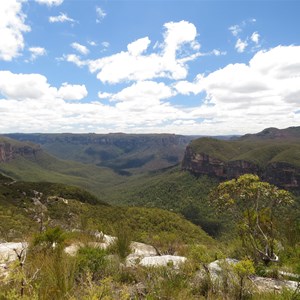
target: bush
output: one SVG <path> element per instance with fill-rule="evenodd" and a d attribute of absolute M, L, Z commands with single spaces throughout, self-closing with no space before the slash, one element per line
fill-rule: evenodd
<path fill-rule="evenodd" d="M 103 274 L 107 265 L 107 260 L 105 257 L 107 254 L 105 250 L 88 246 L 79 249 L 78 253 L 76 259 L 77 257 L 77 276 L 81 277 L 83 275 L 88 272 L 91 274 L 91 277 L 93 281 L 98 280 L 103 277 Z"/>

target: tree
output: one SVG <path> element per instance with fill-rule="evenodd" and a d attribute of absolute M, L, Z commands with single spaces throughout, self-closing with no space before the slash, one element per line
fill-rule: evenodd
<path fill-rule="evenodd" d="M 266 182 L 261 182 L 258 176 L 250 174 L 246 174 L 234 179 L 221 183 L 210 195 L 211 202 L 216 205 L 219 210 L 231 212 L 238 222 L 240 236 L 245 246 L 250 246 L 259 257 L 263 259 L 266 264 L 272 261 L 278 261 L 279 259 L 275 252 L 276 237 L 280 216 L 284 207 L 292 204 L 293 198 L 290 193 Z"/>
<path fill-rule="evenodd" d="M 255 269 L 253 264 L 251 260 L 247 259 L 240 261 L 233 266 L 233 269 L 237 275 L 239 279 L 239 291 L 237 299 L 241 300 L 244 298 L 244 294 L 245 284 L 244 282 L 246 278 L 255 273 Z"/>

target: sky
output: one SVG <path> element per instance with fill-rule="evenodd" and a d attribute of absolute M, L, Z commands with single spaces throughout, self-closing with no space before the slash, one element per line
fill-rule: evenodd
<path fill-rule="evenodd" d="M 172 133 L 190 135 L 220 135 L 254 133 L 269 127 L 283 128 L 300 125 L 300 1 L 281 0 L 237 0 L 233 1 L 221 0 L 72 0 L 0 0 L 0 133 L 58 133 L 62 132 L 83 133 L 108 133 L 113 132 L 136 133 Z"/>

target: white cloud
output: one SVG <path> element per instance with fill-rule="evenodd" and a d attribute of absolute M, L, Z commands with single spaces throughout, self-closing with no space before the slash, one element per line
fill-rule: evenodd
<path fill-rule="evenodd" d="M 238 36 L 239 33 L 243 31 L 242 30 L 240 26 L 238 25 L 235 25 L 231 26 L 228 28 L 230 32 L 231 32 L 233 36 Z"/>
<path fill-rule="evenodd" d="M 97 43 L 94 41 L 88 41 L 88 44 L 91 46 L 97 46 Z"/>
<path fill-rule="evenodd" d="M 137 56 L 141 55 L 144 51 L 146 51 L 148 47 L 151 42 L 149 38 L 147 37 L 145 37 L 137 40 L 127 45 L 128 52 L 130 55 Z"/>
<path fill-rule="evenodd" d="M 9 99 L 13 99 L 17 101 L 22 101 L 30 99 L 34 99 L 40 101 L 46 100 L 49 97 L 53 97 L 56 93 L 56 89 L 50 87 L 50 86 L 47 82 L 47 78 L 39 74 L 15 74 L 9 71 L 0 71 L 0 93 Z"/>
<path fill-rule="evenodd" d="M 186 78 L 188 71 L 187 62 L 194 60 L 202 54 L 194 50 L 196 41 L 197 34 L 196 27 L 192 24 L 185 21 L 174 23 L 175 22 L 166 23 L 164 26 L 166 30 L 164 34 L 164 41 L 161 47 L 160 52 L 147 54 L 144 53 L 148 48 L 151 41 L 148 37 L 141 38 L 133 42 L 128 45 L 128 51 L 123 51 L 113 55 L 94 60 L 90 60 L 85 62 L 81 61 L 74 57 L 67 59 L 78 65 L 87 64 L 91 72 L 97 72 L 97 78 L 103 82 L 112 84 L 124 81 L 139 81 L 150 80 L 156 78 L 168 78 L 176 80 Z M 184 48 L 186 51 L 180 51 Z M 182 47 L 187 45 L 188 47 Z"/>
<path fill-rule="evenodd" d="M 110 45 L 110 43 L 106 41 L 102 42 L 101 44 L 104 48 L 108 48 Z"/>
<path fill-rule="evenodd" d="M 85 85 L 71 85 L 67 83 L 63 83 L 61 87 L 59 88 L 58 92 L 58 96 L 65 100 L 80 100 L 84 98 L 88 95 Z"/>
<path fill-rule="evenodd" d="M 260 35 L 257 33 L 259 32 L 253 32 L 251 36 L 252 43 L 253 41 L 256 45 L 257 44 L 259 43 Z"/>
<path fill-rule="evenodd" d="M 79 56 L 74 54 L 67 54 L 69 55 L 65 55 L 59 60 L 65 60 L 69 62 L 74 63 L 76 66 L 81 67 L 85 66 L 87 63 L 81 60 Z"/>
<path fill-rule="evenodd" d="M 89 49 L 87 47 L 76 42 L 75 42 L 71 44 L 71 47 L 77 51 L 84 55 L 87 55 L 89 53 Z"/>
<path fill-rule="evenodd" d="M 30 31 L 30 27 L 25 24 L 26 15 L 22 11 L 22 0 L 10 0 L 8 1 L 0 1 L 0 6 L 0 60 L 10 61 L 14 58 L 19 56 L 24 48 L 24 40 L 23 33 Z"/>
<path fill-rule="evenodd" d="M 36 59 L 40 56 L 43 56 L 47 54 L 46 49 L 41 47 L 31 47 L 28 49 L 31 53 L 31 55 L 30 60 L 32 61 Z"/>
<path fill-rule="evenodd" d="M 148 101 L 150 104 L 154 101 L 158 101 L 169 98 L 174 95 L 174 93 L 171 88 L 167 86 L 163 83 L 159 83 L 152 81 L 140 81 L 128 87 L 123 89 L 121 92 L 117 93 L 111 97 L 112 100 L 119 101 L 137 101 L 144 102 Z"/>
<path fill-rule="evenodd" d="M 60 23 L 69 22 L 74 23 L 75 21 L 75 20 L 67 16 L 67 14 L 63 13 L 61 13 L 57 16 L 50 16 L 49 18 L 49 22 L 52 23 Z"/>
<path fill-rule="evenodd" d="M 98 7 L 96 7 L 96 13 L 97 17 L 96 22 L 99 23 L 105 18 L 107 14 L 106 13 L 102 8 Z"/>
<path fill-rule="evenodd" d="M 44 4 L 48 6 L 58 6 L 62 4 L 64 0 L 35 0 L 36 2 L 40 4 Z"/>
<path fill-rule="evenodd" d="M 247 41 L 245 41 L 247 40 L 243 41 L 239 38 L 236 43 L 235 48 L 238 51 L 236 52 L 243 53 L 248 45 Z"/>

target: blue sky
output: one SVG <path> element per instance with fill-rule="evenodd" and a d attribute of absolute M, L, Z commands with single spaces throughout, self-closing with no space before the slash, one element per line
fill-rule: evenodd
<path fill-rule="evenodd" d="M 0 3 L 0 133 L 17 132 L 103 132 L 204 134 L 215 135 L 257 132 L 267 127 L 283 128 L 300 125 L 300 1 L 241 1 L 187 0 L 183 1 L 161 0 L 144 1 L 112 0 L 7 0 Z"/>

